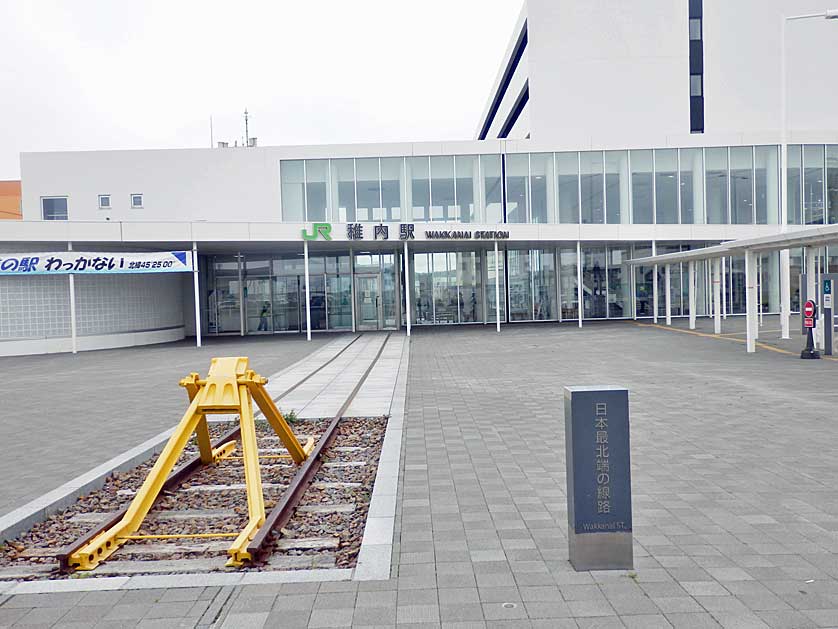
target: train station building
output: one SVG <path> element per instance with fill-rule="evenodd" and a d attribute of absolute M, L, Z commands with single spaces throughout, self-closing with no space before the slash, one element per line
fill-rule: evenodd
<path fill-rule="evenodd" d="M 838 222 L 838 125 L 833 111 L 838 88 L 827 78 L 838 52 L 838 22 L 809 0 L 660 0 L 639 4 L 526 1 L 472 140 L 453 142 L 261 147 L 33 153 L 21 154 L 23 220 L 0 223 L 0 355 L 72 351 L 145 344 L 212 335 L 309 334 L 333 331 L 398 330 L 423 325 L 504 325 L 530 321 L 580 326 L 587 320 L 653 318 L 663 314 L 664 272 L 627 264 L 628 260 Z M 791 281 L 787 309 L 799 310 L 798 276 L 804 265 L 800 251 L 766 253 L 757 260 L 759 307 L 764 314 L 781 311 L 781 277 Z M 732 255 L 722 262 L 724 313 L 745 313 L 745 260 Z M 673 315 L 688 316 L 687 282 L 679 265 L 669 273 Z M 696 315 L 709 315 L 712 277 L 704 262 L 698 268 Z M 838 270 L 838 251 L 823 251 L 823 272 Z"/>

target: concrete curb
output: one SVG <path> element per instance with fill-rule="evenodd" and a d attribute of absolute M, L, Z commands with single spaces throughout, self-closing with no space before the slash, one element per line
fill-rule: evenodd
<path fill-rule="evenodd" d="M 372 496 L 357 564 L 354 570 L 353 580 L 385 580 L 390 578 L 399 472 L 406 398 L 410 343 L 409 338 L 404 341 L 399 370 L 394 389 L 390 415 L 381 452 Z"/>
<path fill-rule="evenodd" d="M 4 541 L 13 539 L 36 523 L 70 505 L 78 498 L 86 493 L 102 487 L 109 476 L 115 472 L 129 470 L 160 451 L 173 432 L 174 426 L 160 433 L 129 450 L 122 453 L 51 491 L 0 517 L 0 540 Z"/>

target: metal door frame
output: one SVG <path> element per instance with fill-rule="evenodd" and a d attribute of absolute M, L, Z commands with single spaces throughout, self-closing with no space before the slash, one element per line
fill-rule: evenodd
<path fill-rule="evenodd" d="M 358 330 L 376 331 L 384 329 L 382 290 L 383 284 L 381 271 L 375 272 L 355 273 L 353 277 L 354 300 L 356 300 L 355 304 L 358 317 L 356 324 Z M 377 327 L 371 327 L 363 323 L 361 315 L 361 304 L 358 300 L 361 296 L 361 292 L 357 286 L 358 279 L 376 278 L 378 287 L 376 299 L 377 317 Z"/>

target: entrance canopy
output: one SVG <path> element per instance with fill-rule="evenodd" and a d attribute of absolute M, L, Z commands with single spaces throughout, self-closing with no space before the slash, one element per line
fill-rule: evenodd
<path fill-rule="evenodd" d="M 627 260 L 628 265 L 635 267 L 664 266 L 666 274 L 666 324 L 671 325 L 669 268 L 671 264 L 688 263 L 689 278 L 688 283 L 690 305 L 695 304 L 696 262 L 713 261 L 713 308 L 716 334 L 720 334 L 720 259 L 729 256 L 745 256 L 747 352 L 755 352 L 757 333 L 757 255 L 780 250 L 781 272 L 781 332 L 784 339 L 789 338 L 790 284 L 789 250 L 799 248 L 806 249 L 807 294 L 814 297 L 816 293 L 816 277 L 818 248 L 838 243 L 838 224 L 801 229 L 790 232 L 730 241 L 710 247 Z M 690 307 L 690 328 L 695 329 L 695 307 Z M 822 326 L 822 316 L 817 325 Z"/>

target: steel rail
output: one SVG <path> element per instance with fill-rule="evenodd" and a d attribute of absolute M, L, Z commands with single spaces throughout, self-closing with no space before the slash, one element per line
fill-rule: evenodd
<path fill-rule="evenodd" d="M 266 554 L 266 546 L 271 538 L 271 534 L 275 529 L 284 527 L 292 516 L 302 497 L 322 464 L 321 456 L 324 450 L 328 448 L 334 440 L 339 425 L 342 418 L 378 361 L 391 335 L 388 332 L 376 355 L 350 394 L 335 415 L 310 456 L 306 459 L 277 504 L 266 517 L 264 524 L 257 531 L 247 547 L 247 552 L 256 560 L 262 560 Z"/>
<path fill-rule="evenodd" d="M 74 541 L 60 549 L 55 555 L 59 563 L 59 572 L 64 574 L 72 572 L 73 568 L 70 564 L 70 557 L 99 534 L 117 524 L 125 515 L 130 506 L 126 505 L 106 521 L 95 526 Z M 160 491 L 171 490 L 193 473 L 203 466 L 199 453 L 169 474 Z M 237 439 L 241 429 L 240 424 L 220 437 L 211 445 L 213 449 L 219 448 L 225 443 Z"/>
<path fill-rule="evenodd" d="M 274 402 L 278 402 L 281 399 L 286 396 L 330 364 L 335 360 L 361 337 L 363 334 L 358 334 L 348 344 L 322 365 L 313 371 L 296 383 L 281 393 L 277 396 L 272 398 Z"/>

